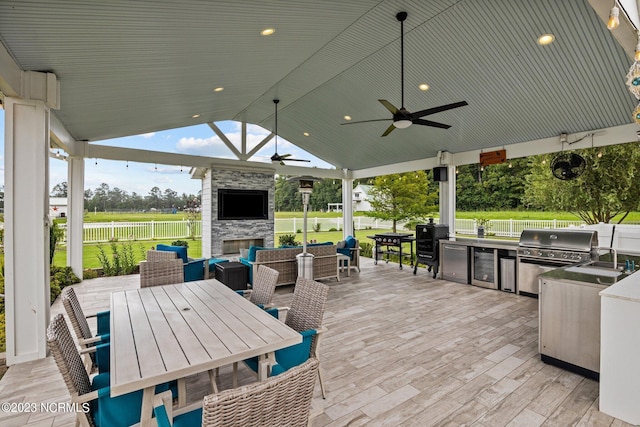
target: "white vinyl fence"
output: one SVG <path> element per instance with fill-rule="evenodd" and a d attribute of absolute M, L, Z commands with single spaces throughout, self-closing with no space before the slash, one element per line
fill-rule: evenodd
<path fill-rule="evenodd" d="M 84 243 L 97 243 L 115 240 L 121 241 L 136 240 L 171 239 L 194 237 L 201 237 L 201 221 L 184 221 L 177 221 L 111 222 L 105 223 L 84 223 Z M 583 225 L 582 221 L 546 220 L 490 220 L 485 226 L 485 234 L 506 237 L 518 238 L 523 230 L 529 228 L 563 228 Z M 332 218 L 315 218 L 308 218 L 308 230 L 329 231 L 342 231 L 342 217 Z M 354 217 L 354 229 L 359 230 L 388 230 L 392 228 L 392 222 L 368 217 Z M 303 231 L 303 218 L 275 219 L 275 233 L 288 233 L 295 234 Z M 476 235 L 478 225 L 474 219 L 456 219 L 456 234 Z M 65 233 L 62 243 L 66 243 L 66 224 L 59 224 Z M 403 223 L 399 223 L 397 227 L 399 232 L 406 230 Z M 440 220 L 435 218 L 436 224 Z"/>
<path fill-rule="evenodd" d="M 91 223 L 85 223 L 83 229 L 83 239 L 84 243 L 95 243 L 106 242 L 116 240 L 120 241 L 137 240 L 169 239 L 176 238 L 201 237 L 201 221 L 192 221 L 185 220 L 181 221 L 159 221 L 125 222 Z M 66 243 L 66 224 L 58 224 L 65 231 L 62 243 Z"/>

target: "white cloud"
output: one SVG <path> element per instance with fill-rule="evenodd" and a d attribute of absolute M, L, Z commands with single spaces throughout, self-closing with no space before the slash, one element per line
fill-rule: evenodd
<path fill-rule="evenodd" d="M 143 138 L 148 139 L 153 137 L 157 133 L 153 132 L 149 132 L 151 133 L 146 133 L 141 135 Z"/>

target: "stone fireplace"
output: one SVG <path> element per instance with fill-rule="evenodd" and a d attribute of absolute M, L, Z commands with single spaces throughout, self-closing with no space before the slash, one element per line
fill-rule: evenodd
<path fill-rule="evenodd" d="M 238 254 L 242 248 L 248 248 L 252 245 L 270 247 L 274 247 L 274 201 L 275 181 L 273 172 L 209 169 L 203 177 L 202 206 L 202 239 L 203 257 L 213 257 L 221 255 Z M 268 191 L 268 219 L 258 219 L 218 220 L 218 189 L 251 190 L 259 190 Z"/>

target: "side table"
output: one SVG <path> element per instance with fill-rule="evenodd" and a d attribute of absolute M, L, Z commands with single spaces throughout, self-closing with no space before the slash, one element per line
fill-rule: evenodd
<path fill-rule="evenodd" d="M 347 272 L 347 276 L 350 276 L 350 263 L 351 259 L 349 256 L 342 254 L 338 254 L 337 257 L 337 261 L 338 267 L 340 272 L 342 272 L 344 267 L 346 266 Z"/>
<path fill-rule="evenodd" d="M 240 262 L 224 262 L 215 264 L 215 279 L 223 283 L 230 288 L 234 290 L 246 290 L 248 281 L 248 267 Z"/>

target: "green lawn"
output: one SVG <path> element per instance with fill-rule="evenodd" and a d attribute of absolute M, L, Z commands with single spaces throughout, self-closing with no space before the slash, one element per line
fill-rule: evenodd
<path fill-rule="evenodd" d="M 83 248 L 83 268 L 85 269 L 102 267 L 98 258 L 99 246 L 103 246 L 104 251 L 111 256 L 112 252 L 109 242 L 102 244 L 85 244 Z M 158 244 L 169 244 L 177 239 L 171 239 L 167 240 L 160 240 L 138 241 L 131 242 L 133 248 L 133 252 L 139 262 L 142 260 L 146 251 Z M 194 240 L 186 240 L 189 242 L 188 255 L 191 258 L 200 258 L 202 253 L 200 239 Z M 60 266 L 66 266 L 66 247 L 59 246 L 54 254 L 53 265 Z M 127 242 L 117 242 L 117 245 L 129 244 Z"/>

